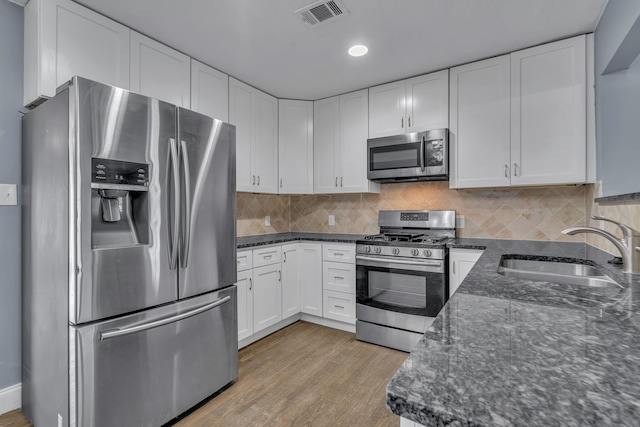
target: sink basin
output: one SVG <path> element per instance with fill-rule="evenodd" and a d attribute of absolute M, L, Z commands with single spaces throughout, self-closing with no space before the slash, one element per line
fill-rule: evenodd
<path fill-rule="evenodd" d="M 579 285 L 598 288 L 621 288 L 623 287 L 606 275 L 601 272 L 594 266 L 582 263 L 574 263 L 545 260 L 506 258 L 503 257 L 499 264 L 498 273 L 505 276 L 531 280 L 551 282 L 572 285 Z"/>

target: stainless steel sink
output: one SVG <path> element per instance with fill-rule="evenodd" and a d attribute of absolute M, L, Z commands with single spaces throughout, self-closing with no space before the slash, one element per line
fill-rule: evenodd
<path fill-rule="evenodd" d="M 542 281 L 573 285 L 579 285 L 600 288 L 622 288 L 622 286 L 606 275 L 599 271 L 596 267 L 586 264 L 580 264 L 543 260 L 518 259 L 510 258 L 502 258 L 499 264 L 498 273 L 505 276 L 531 280 Z"/>

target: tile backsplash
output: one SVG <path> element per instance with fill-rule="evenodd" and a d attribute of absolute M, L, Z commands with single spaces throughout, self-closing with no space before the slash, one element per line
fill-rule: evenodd
<path fill-rule="evenodd" d="M 448 182 L 425 182 L 421 183 L 382 184 L 380 194 L 308 195 L 293 196 L 263 195 L 238 193 L 238 236 L 291 231 L 372 234 L 378 232 L 377 218 L 379 210 L 418 209 L 455 209 L 457 214 L 465 216 L 465 227 L 458 230 L 458 237 L 575 241 L 582 238 L 561 235 L 560 231 L 567 227 L 585 224 L 587 206 L 586 199 L 592 185 L 537 188 L 516 188 L 473 190 L 450 190 Z M 271 227 L 264 227 L 264 215 L 271 215 Z M 328 226 L 328 218 L 330 214 L 335 216 L 335 226 Z"/>

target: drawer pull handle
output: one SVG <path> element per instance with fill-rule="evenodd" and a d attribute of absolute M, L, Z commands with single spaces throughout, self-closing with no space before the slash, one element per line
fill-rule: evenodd
<path fill-rule="evenodd" d="M 343 256 L 345 255 L 343 253 L 334 253 L 334 256 L 338 257 L 339 255 L 340 257 Z"/>
<path fill-rule="evenodd" d="M 268 259 L 267 260 L 272 258 L 272 255 L 266 255 L 265 254 L 264 259 Z"/>
<path fill-rule="evenodd" d="M 344 309 L 344 306 L 337 305 L 333 305 L 337 308 Z"/>
<path fill-rule="evenodd" d="M 344 280 L 344 277 L 342 276 L 334 276 L 334 279 Z"/>

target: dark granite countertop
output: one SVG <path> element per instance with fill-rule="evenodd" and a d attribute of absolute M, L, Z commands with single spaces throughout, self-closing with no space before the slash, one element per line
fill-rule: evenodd
<path fill-rule="evenodd" d="M 623 275 L 620 266 L 606 264 L 611 255 L 585 244 L 529 241 L 458 239 L 449 246 L 459 248 L 486 249 L 467 277 L 437 317 L 432 326 L 419 342 L 387 387 L 387 405 L 394 413 L 427 426 L 640 426 L 640 305 L 634 295 L 640 295 L 640 275 Z M 622 287 L 592 288 L 504 277 L 496 272 L 501 256 L 510 254 L 572 258 L 592 261 Z"/>
<path fill-rule="evenodd" d="M 237 248 L 241 249 L 267 245 L 298 241 L 340 242 L 345 243 L 352 243 L 360 239 L 365 235 L 358 234 L 317 233 L 297 232 L 288 232 L 286 233 L 280 233 L 237 237 Z"/>

